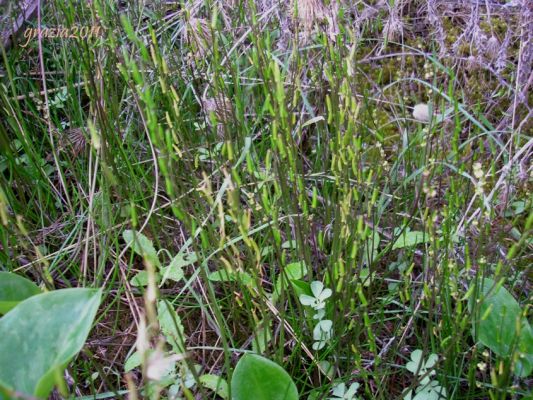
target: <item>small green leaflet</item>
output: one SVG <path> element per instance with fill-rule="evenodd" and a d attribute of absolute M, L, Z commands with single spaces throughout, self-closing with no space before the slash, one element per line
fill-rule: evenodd
<path fill-rule="evenodd" d="M 149 285 L 148 284 L 148 272 L 144 270 L 141 271 L 140 271 L 130 280 L 130 284 L 135 287 L 140 287 Z M 159 281 L 159 276 L 156 272 L 155 276 L 156 282 Z"/>
<path fill-rule="evenodd" d="M 140 366 L 142 361 L 141 356 L 138 352 L 139 351 L 136 351 L 129 356 L 124 365 L 124 372 L 128 372 Z"/>

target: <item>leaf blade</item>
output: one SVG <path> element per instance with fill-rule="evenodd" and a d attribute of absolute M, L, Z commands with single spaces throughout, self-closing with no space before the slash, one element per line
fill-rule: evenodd
<path fill-rule="evenodd" d="M 234 371 L 231 382 L 232 400 L 298 400 L 298 393 L 295 385 L 288 373 L 280 366 L 274 362 L 258 355 L 246 354 L 239 361 Z"/>
<path fill-rule="evenodd" d="M 33 296 L 20 303 L 0 320 L 0 334 L 3 338 L 0 344 L 0 385 L 9 390 L 13 390 L 39 397 L 46 397 L 54 385 L 56 372 L 63 369 L 68 363 L 81 349 L 88 335 L 101 300 L 102 290 L 73 288 L 54 291 Z"/>

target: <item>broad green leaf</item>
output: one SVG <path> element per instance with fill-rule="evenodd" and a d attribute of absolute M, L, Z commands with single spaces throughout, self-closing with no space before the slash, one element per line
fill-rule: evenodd
<path fill-rule="evenodd" d="M 164 284 L 165 283 L 167 279 L 176 282 L 178 282 L 182 280 L 184 276 L 184 272 L 182 268 L 175 265 L 170 265 L 166 267 L 163 267 L 161 270 L 162 276 L 160 286 Z"/>
<path fill-rule="evenodd" d="M 516 339 L 516 322 L 521 316 L 520 306 L 508 291 L 503 287 L 497 287 L 495 282 L 491 279 L 486 278 L 481 281 L 480 294 L 482 301 L 479 306 L 478 316 L 479 322 L 477 326 L 478 339 L 493 350 L 497 355 L 506 355 L 510 352 L 512 344 Z"/>
<path fill-rule="evenodd" d="M 306 264 L 302 261 L 288 264 L 283 271 L 284 277 L 281 273 L 277 278 L 272 299 L 273 303 L 278 298 L 281 293 L 282 288 L 286 288 L 289 282 L 293 280 L 297 280 L 302 278 L 306 276 L 308 272 L 308 268 Z"/>
<path fill-rule="evenodd" d="M 33 296 L 20 303 L 0 320 L 0 388 L 9 391 L 15 390 L 30 396 L 43 398 L 48 395 L 69 362 L 82 348 L 90 330 L 101 300 L 102 290 L 74 288 L 54 291 Z"/>
<path fill-rule="evenodd" d="M 279 365 L 261 356 L 250 354 L 245 354 L 239 361 L 234 371 L 231 382 L 232 400 L 298 400 L 298 395 L 297 388 L 288 373 Z"/>
<path fill-rule="evenodd" d="M 297 297 L 301 297 L 299 296 L 304 295 L 310 296 L 312 294 L 311 290 L 310 285 L 309 283 L 301 280 L 291 280 L 291 285 L 293 288 Z"/>
<path fill-rule="evenodd" d="M 132 250 L 137 254 L 141 256 L 155 266 L 160 268 L 160 263 L 155 249 L 151 240 L 141 233 L 136 232 L 131 230 L 125 230 L 123 233 L 123 238 L 126 243 L 131 246 Z"/>
<path fill-rule="evenodd" d="M 504 357 L 512 355 L 514 348 L 518 354 L 515 369 L 515 373 L 520 376 L 528 376 L 533 368 L 533 335 L 529 322 L 523 315 L 519 304 L 509 292 L 502 286 L 497 286 L 494 280 L 485 277 L 480 284 L 480 302 L 477 316 L 473 324 L 473 336 L 495 353 Z"/>
<path fill-rule="evenodd" d="M 408 247 L 412 247 L 422 243 L 426 243 L 430 241 L 428 235 L 423 232 L 419 231 L 414 231 L 406 230 L 402 235 L 398 237 L 394 244 L 392 248 L 393 250 Z"/>
<path fill-rule="evenodd" d="M 211 374 L 205 374 L 199 377 L 199 381 L 201 385 L 214 392 L 220 397 L 225 400 L 229 399 L 229 390 L 227 382 L 219 376 Z"/>
<path fill-rule="evenodd" d="M 266 246 L 261 248 L 261 254 L 260 252 L 261 257 L 266 257 L 266 256 L 271 254 L 274 250 L 274 247 L 272 246 Z"/>
<path fill-rule="evenodd" d="M 521 377 L 526 377 L 530 375 L 533 370 L 533 330 L 528 322 L 524 318 L 521 334 L 521 339 L 519 345 L 519 350 L 518 359 L 516 362 L 515 370 L 515 374 Z"/>
<path fill-rule="evenodd" d="M 24 300 L 30 297 L 41 293 L 41 289 L 31 281 L 23 277 L 16 274 L 5 272 L 0 272 L 0 314 L 5 314 L 19 303 Z"/>
<path fill-rule="evenodd" d="M 240 272 L 234 271 L 235 272 L 230 272 L 223 270 L 219 271 L 216 271 L 209 274 L 208 277 L 209 280 L 215 282 L 239 282 L 245 285 L 249 285 L 253 283 L 253 279 L 248 273 L 244 272 Z"/>
<path fill-rule="evenodd" d="M 180 354 L 185 352 L 185 338 L 184 329 L 180 318 L 170 303 L 163 300 L 158 302 L 157 310 L 158 312 L 158 319 L 161 330 L 166 338 L 168 343 L 172 346 L 175 352 Z"/>

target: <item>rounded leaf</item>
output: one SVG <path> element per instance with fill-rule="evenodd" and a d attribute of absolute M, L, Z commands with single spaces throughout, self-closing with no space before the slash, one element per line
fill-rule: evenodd
<path fill-rule="evenodd" d="M 320 350 L 325 347 L 326 343 L 326 341 L 322 340 L 321 340 L 314 342 L 312 345 L 312 349 L 315 350 Z"/>
<path fill-rule="evenodd" d="M 332 290 L 328 288 L 325 288 L 318 297 L 321 301 L 323 301 L 332 296 Z"/>
<path fill-rule="evenodd" d="M 479 311 L 478 316 L 473 322 L 473 336 L 495 353 L 503 357 L 511 355 L 514 351 L 518 350 L 518 358 L 515 368 L 515 374 L 524 377 L 530 375 L 533 369 L 533 352 L 532 348 L 533 336 L 528 320 L 524 317 L 520 306 L 511 293 L 491 279 L 483 278 L 480 286 Z M 472 300 L 470 306 L 472 310 Z"/>
<path fill-rule="evenodd" d="M 231 382 L 232 400 L 298 400 L 298 395 L 297 388 L 288 373 L 280 366 L 272 361 L 258 355 L 246 354 L 239 361 L 233 374 Z"/>
<path fill-rule="evenodd" d="M 46 397 L 52 389 L 58 377 L 71 359 L 80 351 L 88 335 L 101 300 L 101 290 L 74 288 L 54 291 L 33 296 L 22 302 L 0 319 L 0 374 L 0 389 L 7 391 L 16 391 L 33 397 Z"/>
<path fill-rule="evenodd" d="M 413 361 L 409 361 L 406 365 L 406 369 L 413 373 L 414 374 L 419 373 L 423 366 L 423 362 L 422 358 L 423 352 L 419 349 L 415 349 L 411 354 L 411 360 Z"/>
<path fill-rule="evenodd" d="M 319 298 L 320 294 L 321 294 L 324 287 L 324 284 L 320 281 L 313 281 L 311 284 L 311 290 L 315 298 Z"/>
<path fill-rule="evenodd" d="M 317 300 L 313 297 L 305 294 L 301 294 L 299 298 L 300 301 L 302 305 L 306 306 L 310 306 L 314 304 L 316 301 Z"/>

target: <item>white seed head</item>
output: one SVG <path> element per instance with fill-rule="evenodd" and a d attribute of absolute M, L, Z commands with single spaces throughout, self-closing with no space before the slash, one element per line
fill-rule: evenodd
<path fill-rule="evenodd" d="M 477 56 L 470 55 L 467 59 L 466 61 L 466 65 L 467 69 L 472 70 L 478 70 L 481 65 L 481 61 L 479 56 L 475 57 Z"/>
<path fill-rule="evenodd" d="M 478 179 L 480 179 L 485 175 L 482 169 L 482 166 L 480 162 L 475 162 L 473 165 L 473 172 L 474 176 Z"/>
<path fill-rule="evenodd" d="M 496 36 L 493 35 L 488 41 L 487 41 L 485 49 L 486 54 L 490 59 L 494 59 L 497 57 L 501 46 L 499 41 Z"/>
<path fill-rule="evenodd" d="M 430 120 L 431 112 L 430 107 L 426 104 L 422 103 L 414 106 L 413 113 L 413 117 L 416 119 L 420 121 L 424 121 L 426 122 Z"/>
<path fill-rule="evenodd" d="M 147 361 L 147 367 L 146 374 L 149 379 L 157 381 L 161 380 L 164 377 L 170 372 L 176 362 L 181 358 L 179 355 L 175 355 L 165 356 L 161 350 L 157 349 L 150 355 Z"/>

